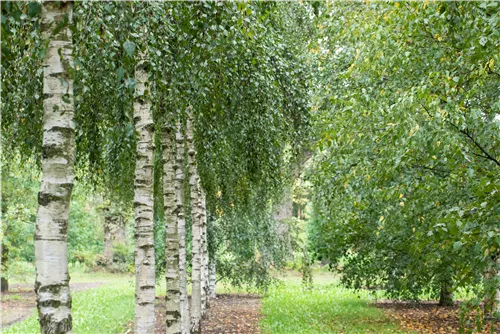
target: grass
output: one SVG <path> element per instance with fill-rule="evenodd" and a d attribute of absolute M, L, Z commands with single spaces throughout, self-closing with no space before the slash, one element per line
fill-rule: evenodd
<path fill-rule="evenodd" d="M 80 273 L 75 275 L 74 280 L 72 274 L 72 281 L 81 282 L 97 281 L 110 283 L 103 286 L 85 291 L 76 292 L 72 294 L 73 300 L 73 334 L 97 334 L 118 333 L 122 331 L 124 325 L 133 320 L 134 312 L 134 295 L 135 291 L 133 277 L 121 275 L 113 275 L 104 273 L 88 274 Z M 36 310 L 33 315 L 27 319 L 2 330 L 2 334 L 11 334 L 40 333 Z"/>
<path fill-rule="evenodd" d="M 311 291 L 301 287 L 301 278 L 297 273 L 289 272 L 282 278 L 283 284 L 272 287 L 263 299 L 262 312 L 264 316 L 261 323 L 264 333 L 282 334 L 343 333 L 403 333 L 382 311 L 368 304 L 373 298 L 366 292 L 355 293 L 340 286 L 337 278 L 330 273 L 318 272 L 314 274 L 314 287 Z M 134 311 L 134 276 L 111 274 L 103 272 L 87 273 L 77 268 L 70 268 L 71 282 L 103 282 L 108 284 L 93 289 L 73 293 L 73 334 L 122 333 L 125 329 L 125 325 L 133 321 Z M 21 333 L 40 333 L 36 312 L 27 319 L 1 331 L 6 334 Z M 226 285 L 218 284 L 217 293 L 241 293 L 245 291 Z M 165 283 L 161 280 L 157 290 L 157 295 L 165 295 Z"/>
<path fill-rule="evenodd" d="M 2 295 L 1 297 L 2 301 L 13 300 L 20 300 L 23 298 L 19 295 Z"/>
<path fill-rule="evenodd" d="M 284 283 L 271 289 L 268 295 L 263 299 L 262 310 L 264 317 L 261 323 L 264 333 L 282 334 L 345 333 L 405 333 L 385 315 L 383 311 L 369 305 L 371 298 L 369 294 L 365 292 L 355 293 L 338 285 L 338 281 L 332 274 L 319 273 L 314 276 L 314 286 L 310 291 L 301 287 L 300 276 L 289 274 L 282 279 Z"/>

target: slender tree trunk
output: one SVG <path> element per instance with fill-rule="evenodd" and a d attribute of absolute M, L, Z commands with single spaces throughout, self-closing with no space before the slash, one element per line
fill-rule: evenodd
<path fill-rule="evenodd" d="M 67 256 L 67 234 L 70 202 L 74 178 L 75 142 L 74 136 L 75 128 L 74 122 L 73 81 L 71 72 L 72 60 L 72 36 L 70 28 L 73 3 L 43 2 L 41 24 L 43 37 L 49 40 L 43 63 L 43 84 L 44 108 L 42 154 L 42 179 L 38 196 L 38 209 L 36 222 L 35 245 L 36 279 L 35 288 L 41 333 L 66 333 L 72 330 L 71 302 Z M 64 22 L 68 23 L 57 32 L 56 27 Z"/>
<path fill-rule="evenodd" d="M 153 214 L 153 166 L 154 144 L 154 125 L 152 116 L 149 90 L 147 66 L 141 53 L 135 72 L 136 82 L 136 96 L 134 102 L 134 120 L 135 128 L 139 135 L 137 146 L 137 154 L 135 171 L 134 192 L 135 236 L 135 255 L 136 289 L 135 322 L 134 332 L 138 334 L 146 333 L 147 334 L 154 333 L 155 321 L 154 305 L 155 297 L 155 266 L 154 243 Z"/>
<path fill-rule="evenodd" d="M 201 194 L 197 172 L 195 150 L 194 146 L 193 133 L 192 117 L 190 113 L 187 125 L 188 159 L 189 158 L 189 174 L 190 191 L 192 214 L 192 287 L 191 310 L 191 333 L 200 333 L 201 307 L 201 264 L 202 258 L 201 235 L 202 231 L 201 226 L 201 216 L 200 212 Z"/>
<path fill-rule="evenodd" d="M 114 246 L 118 244 L 125 244 L 125 223 L 122 215 L 120 214 L 110 212 L 109 207 L 104 218 L 104 256 L 107 265 L 113 264 L 114 254 Z"/>
<path fill-rule="evenodd" d="M 216 259 L 214 254 L 211 254 L 210 258 L 209 259 L 209 294 L 210 298 L 215 299 L 216 297 Z"/>
<path fill-rule="evenodd" d="M 189 333 L 190 329 L 190 321 L 189 306 L 187 288 L 186 255 L 186 238 L 184 209 L 184 182 L 185 178 L 184 173 L 184 138 L 181 127 L 181 123 L 178 121 L 176 135 L 176 144 L 177 148 L 176 155 L 175 185 L 177 212 L 176 210 L 179 240 L 179 264 L 180 286 L 180 304 L 181 320 L 182 324 L 181 328 L 183 334 Z"/>
<path fill-rule="evenodd" d="M 6 273 L 9 265 L 9 250 L 3 241 L 0 245 L 0 262 L 1 260 L 0 268 L 4 274 Z M 5 192 L 2 186 L 0 184 L 0 190 L 2 193 L 2 219 L 4 219 L 7 214 L 7 196 L 5 196 Z M 6 277 L 0 277 L 0 292 L 9 292 L 9 282 Z M 9 174 L 8 169 L 10 167 L 6 164 L 2 166 L 2 185 L 7 182 L 7 175 Z M 7 228 L 2 231 L 4 234 L 4 240 L 7 236 Z"/>
<path fill-rule="evenodd" d="M 9 284 L 5 274 L 4 271 L 8 269 L 8 255 L 9 251 L 7 247 L 6 247 L 4 243 L 2 243 L 1 246 L 1 265 L 2 269 L 1 276 L 0 281 L 1 279 L 1 284 L 0 292 L 8 292 L 9 288 Z"/>
<path fill-rule="evenodd" d="M 200 283 L 201 287 L 201 311 L 202 319 L 205 315 L 207 306 L 207 298 L 206 291 L 207 285 L 206 283 L 208 278 L 205 272 L 205 261 L 206 253 L 205 255 L 206 243 L 206 232 L 205 230 L 206 214 L 204 202 L 205 202 L 204 197 L 204 192 L 200 191 L 200 202 L 201 224 L 201 250 L 200 248 L 201 256 L 201 279 Z"/>
<path fill-rule="evenodd" d="M 441 282 L 441 287 L 439 305 L 442 306 L 452 306 L 453 304 L 453 293 L 452 284 L 450 280 L 446 279 Z"/>
<path fill-rule="evenodd" d="M 203 256 L 203 271 L 202 269 L 203 275 L 202 293 L 203 303 L 203 316 L 209 307 L 209 258 L 208 249 L 207 226 L 207 220 L 206 197 L 204 192 L 202 192 L 202 213 L 203 211 L 202 219 L 202 223 L 203 237 L 202 242 L 203 252 L 202 250 Z"/>
<path fill-rule="evenodd" d="M 165 251 L 166 261 L 165 275 L 166 279 L 166 334 L 181 334 L 180 286 L 179 269 L 179 247 L 178 224 L 178 206 L 176 202 L 176 185 L 175 180 L 177 170 L 182 167 L 178 165 L 178 161 L 175 158 L 175 141 L 170 127 L 168 125 L 164 128 L 163 139 L 163 170 L 164 174 L 163 178 L 164 206 L 166 226 L 166 247 Z"/>
<path fill-rule="evenodd" d="M 496 313 L 496 317 L 500 318 L 500 286 L 498 285 L 500 281 L 500 254 L 496 259 L 496 280 L 497 284 L 494 298 L 494 302 L 493 304 L 494 306 L 493 311 L 495 315 Z"/>
<path fill-rule="evenodd" d="M 111 228 L 111 224 L 112 217 L 108 215 L 107 214 L 104 218 L 104 257 L 108 265 L 112 263 L 113 257 L 112 245 Z"/>

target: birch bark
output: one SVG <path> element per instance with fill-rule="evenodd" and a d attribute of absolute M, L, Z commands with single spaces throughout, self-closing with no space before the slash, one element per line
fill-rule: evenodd
<path fill-rule="evenodd" d="M 494 310 L 493 310 L 497 317 L 500 317 L 500 288 L 497 284 L 496 294 L 495 292 L 494 301 Z M 496 270 L 497 282 L 500 282 L 500 256 L 498 256 L 496 260 Z"/>
<path fill-rule="evenodd" d="M 67 333 L 72 331 L 72 315 L 71 310 L 72 302 L 70 294 L 67 255 L 67 237 L 70 202 L 74 178 L 75 143 L 74 134 L 75 130 L 74 119 L 73 82 L 71 70 L 72 62 L 72 36 L 70 28 L 73 3 L 43 2 L 42 7 L 41 27 L 43 38 L 49 40 L 43 62 L 43 110 L 42 177 L 38 199 L 39 204 L 36 221 L 35 246 L 36 279 L 35 288 L 41 333 Z M 63 27 L 57 31 L 56 27 Z"/>
<path fill-rule="evenodd" d="M 135 321 L 134 332 L 138 334 L 147 334 L 154 333 L 155 319 L 154 307 L 155 295 L 155 267 L 153 221 L 153 165 L 154 143 L 154 126 L 151 109 L 147 65 L 144 60 L 144 54 L 140 54 L 138 63 L 135 70 L 136 86 L 134 105 L 134 120 L 135 128 L 139 135 L 137 146 L 137 154 L 135 171 L 134 192 L 135 236 L 135 260 L 136 282 Z"/>
<path fill-rule="evenodd" d="M 176 147 L 177 145 L 176 156 L 175 183 L 176 200 L 177 212 L 176 210 L 179 240 L 179 264 L 180 286 L 180 304 L 181 320 L 182 324 L 181 329 L 183 334 L 188 334 L 190 330 L 190 320 L 189 305 L 187 289 L 186 253 L 186 240 L 185 219 L 184 212 L 185 208 L 184 203 L 184 188 L 185 176 L 184 172 L 185 162 L 184 156 L 185 152 L 185 139 L 182 131 L 182 127 L 180 121 L 177 124 L 176 137 Z"/>
<path fill-rule="evenodd" d="M 201 211 L 201 215 L 202 243 L 202 247 L 201 251 L 202 253 L 201 284 L 201 288 L 202 316 L 206 316 L 205 315 L 209 306 L 208 295 L 208 281 L 209 277 L 208 270 L 208 259 L 207 236 L 207 221 L 206 200 L 205 193 L 201 190 L 201 205 L 200 207 Z"/>
<path fill-rule="evenodd" d="M 193 134 L 192 116 L 190 113 L 187 124 L 187 140 L 188 148 L 189 170 L 189 177 L 192 218 L 192 287 L 191 310 L 191 333 L 200 333 L 201 307 L 201 268 L 202 254 L 201 235 L 202 231 L 201 226 L 200 197 L 201 197 L 196 164 L 196 157 L 194 145 Z"/>
<path fill-rule="evenodd" d="M 212 254 L 209 259 L 209 296 L 212 300 L 216 298 L 216 259 L 214 254 Z"/>
<path fill-rule="evenodd" d="M 176 173 L 181 168 L 175 155 L 175 147 L 176 143 L 172 129 L 168 125 L 163 132 L 163 170 L 164 174 L 163 179 L 164 203 L 164 207 L 166 227 L 166 248 L 165 252 L 166 260 L 165 276 L 166 280 L 166 334 L 181 334 L 180 278 L 179 275 L 179 246 L 178 223 L 178 212 L 179 208 L 176 202 Z"/>

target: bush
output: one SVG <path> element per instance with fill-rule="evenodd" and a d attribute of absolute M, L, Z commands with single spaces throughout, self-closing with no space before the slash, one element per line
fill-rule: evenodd
<path fill-rule="evenodd" d="M 73 262 L 77 262 L 81 264 L 83 264 L 89 268 L 94 268 L 97 264 L 98 258 L 98 254 L 96 254 L 91 251 L 87 251 L 83 250 L 85 251 L 74 251 L 72 256 L 72 260 Z"/>
<path fill-rule="evenodd" d="M 129 246 L 123 243 L 117 243 L 113 244 L 113 263 L 124 264 L 129 264 L 134 263 L 134 255 L 132 247 Z"/>
<path fill-rule="evenodd" d="M 2 276 L 10 280 L 14 280 L 23 282 L 27 282 L 31 280 L 31 278 L 35 276 L 35 267 L 32 263 L 23 261 L 12 261 L 6 270 L 2 270 Z"/>

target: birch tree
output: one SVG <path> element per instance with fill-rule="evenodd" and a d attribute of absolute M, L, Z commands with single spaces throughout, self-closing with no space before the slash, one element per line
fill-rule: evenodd
<path fill-rule="evenodd" d="M 177 202 L 176 188 L 177 184 L 176 180 L 178 171 L 182 168 L 175 154 L 176 139 L 177 133 L 172 132 L 172 127 L 167 124 L 164 129 L 163 134 L 163 173 L 164 209 L 165 213 L 166 235 L 165 251 L 166 263 L 165 273 L 166 281 L 166 325 L 168 334 L 181 334 L 181 307 L 180 300 L 181 294 L 180 290 L 179 255 L 179 236 L 178 232 L 179 214 L 179 206 Z"/>
<path fill-rule="evenodd" d="M 185 179 L 184 172 L 184 165 L 185 141 L 180 120 L 177 124 L 175 138 L 176 143 L 175 164 L 175 182 L 176 204 L 176 219 L 178 228 L 179 248 L 179 280 L 180 300 L 181 326 L 181 330 L 183 334 L 189 333 L 190 327 L 190 320 L 188 296 L 187 290 L 186 251 L 186 240 L 185 219 L 184 212 L 185 208 L 184 203 L 184 183 Z"/>
<path fill-rule="evenodd" d="M 200 210 L 201 198 L 201 192 L 199 184 L 199 178 L 197 173 L 196 160 L 196 156 L 193 138 L 193 120 L 191 111 L 187 123 L 187 137 L 189 168 L 189 178 L 191 205 L 192 225 L 192 283 L 191 314 L 191 333 L 200 333 L 201 307 L 201 267 L 202 256 L 201 233 L 202 235 L 201 222 L 202 219 Z"/>
<path fill-rule="evenodd" d="M 75 143 L 74 136 L 75 129 L 74 120 L 72 58 L 73 47 L 70 26 L 72 19 L 73 2 L 44 2 L 42 8 L 42 37 L 48 40 L 43 61 L 43 112 L 42 177 L 38 199 L 39 206 L 36 220 L 35 249 L 36 277 L 35 288 L 41 333 L 66 333 L 72 330 L 71 301 L 67 257 L 67 236 L 70 202 L 74 178 Z"/>
<path fill-rule="evenodd" d="M 135 319 L 134 329 L 135 333 L 153 333 L 155 324 L 154 302 L 155 298 L 155 267 L 153 221 L 153 165 L 154 143 L 154 126 L 151 109 L 148 73 L 148 66 L 145 54 L 141 52 L 136 67 L 135 74 L 136 84 L 133 115 L 135 127 L 138 135 L 134 185 L 135 240 L 135 260 L 136 282 Z"/>
<path fill-rule="evenodd" d="M 200 281 L 201 297 L 201 314 L 203 318 L 206 314 L 208 299 L 207 293 L 208 283 L 208 272 L 205 270 L 208 269 L 205 262 L 208 260 L 207 255 L 206 225 L 206 221 L 207 217 L 205 196 L 204 192 L 200 189 L 200 197 L 199 201 L 200 205 L 200 213 L 201 245 L 200 249 L 201 255 L 201 259 L 200 263 L 201 267 Z"/>
<path fill-rule="evenodd" d="M 209 296 L 212 300 L 216 298 L 216 261 L 215 256 L 213 253 L 210 257 L 209 262 Z"/>

